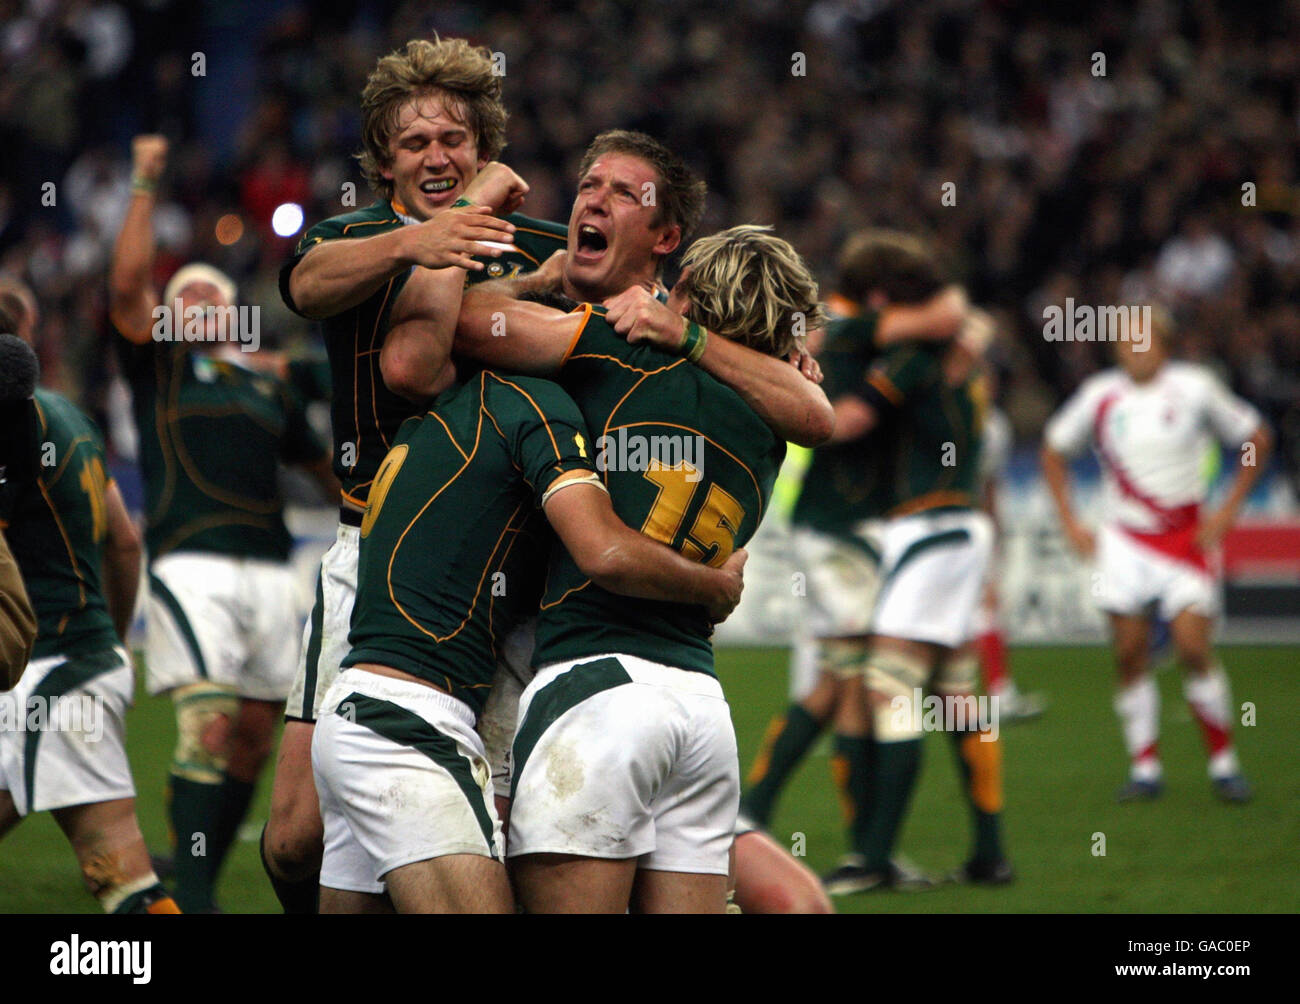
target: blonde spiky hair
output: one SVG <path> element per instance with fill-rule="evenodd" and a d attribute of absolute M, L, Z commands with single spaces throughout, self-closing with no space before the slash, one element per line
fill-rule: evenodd
<path fill-rule="evenodd" d="M 818 284 L 800 256 L 789 243 L 773 234 L 770 226 L 740 225 L 697 240 L 692 244 L 681 261 L 689 301 L 688 317 L 714 333 L 774 356 L 786 357 L 807 331 L 823 326 L 826 320 L 819 298 Z"/>

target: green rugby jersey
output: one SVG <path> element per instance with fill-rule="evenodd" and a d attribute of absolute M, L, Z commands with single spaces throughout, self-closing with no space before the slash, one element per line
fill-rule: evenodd
<path fill-rule="evenodd" d="M 331 416 L 334 441 L 334 470 L 341 482 L 345 498 L 357 506 L 365 506 L 368 491 L 402 421 L 423 411 L 421 407 L 387 389 L 380 370 L 380 355 L 389 324 L 391 310 L 410 272 L 406 272 L 391 279 L 358 306 L 320 321 L 331 368 L 333 386 Z M 404 225 L 404 218 L 390 202 L 382 199 L 361 210 L 323 220 L 307 231 L 280 272 L 280 291 L 286 305 L 300 314 L 290 294 L 290 276 L 294 267 L 314 246 L 328 240 L 372 237 Z M 505 218 L 516 226 L 514 250 L 503 253 L 500 258 L 479 258 L 487 266 L 481 271 L 468 273 L 468 283 L 508 277 L 534 270 L 555 251 L 566 247 L 567 227 L 513 213 Z"/>
<path fill-rule="evenodd" d="M 878 427 L 855 440 L 816 447 L 792 516 L 792 524 L 831 534 L 847 533 L 861 521 L 884 516 L 895 503 L 888 469 L 889 429 Z M 825 346 L 818 359 L 824 374 L 823 388 L 832 403 L 841 396 L 853 394 L 863 397 L 866 378 L 880 354 L 874 343 L 876 315 L 868 314 L 835 320 L 828 326 Z"/>
<path fill-rule="evenodd" d="M 982 379 L 973 376 L 954 387 L 945 379 L 943 358 L 949 346 L 910 343 L 893 348 L 882 356 L 867 378 L 866 397 L 890 424 L 890 477 L 897 502 L 889 515 L 896 516 L 942 507 L 971 507 L 978 504 L 979 463 L 985 395 Z"/>
<path fill-rule="evenodd" d="M 110 648 L 120 643 L 104 596 L 101 578 L 107 527 L 106 489 L 110 481 L 106 471 L 103 438 L 94 424 L 65 398 L 51 391 L 37 388 L 35 399 L 41 434 L 41 466 L 38 480 L 15 501 L 6 535 L 25 582 L 39 625 L 32 659 L 61 655 L 72 657 Z"/>
<path fill-rule="evenodd" d="M 172 342 L 150 342 L 139 346 L 119 338 L 122 368 L 133 389 L 133 410 L 140 438 L 140 457 L 146 491 L 145 539 L 151 561 L 174 551 L 197 551 L 277 561 L 287 561 L 293 541 L 284 523 L 278 464 L 318 461 L 327 450 L 309 426 L 297 397 L 277 378 Z"/>
<path fill-rule="evenodd" d="M 595 439 L 595 463 L 610 492 L 614 509 L 626 524 L 696 560 L 718 567 L 750 539 L 764 515 L 786 447 L 736 393 L 689 362 L 644 345 L 631 345 L 605 321 L 603 307 L 581 306 L 588 313 L 557 378 L 576 401 Z M 622 597 L 605 591 L 586 578 L 563 547 L 555 547 L 538 625 L 534 663 L 537 667 L 604 653 L 623 653 L 682 668 L 713 674 L 712 627 L 703 607 Z"/>
<path fill-rule="evenodd" d="M 536 611 L 552 535 L 539 506 L 545 493 L 566 471 L 593 472 L 590 441 L 577 405 L 554 383 L 532 377 L 506 377 L 484 369 L 462 386 L 440 395 L 432 410 L 403 424 L 375 477 L 361 529 L 356 597 L 345 667 L 369 662 L 398 669 L 434 683 L 481 712 L 494 675 L 497 644 L 519 619 Z"/>

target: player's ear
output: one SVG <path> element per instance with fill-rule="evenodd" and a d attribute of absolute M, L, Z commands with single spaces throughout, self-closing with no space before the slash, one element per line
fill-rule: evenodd
<path fill-rule="evenodd" d="M 665 228 L 652 251 L 655 255 L 664 256 L 672 253 L 680 244 L 682 232 L 679 224 L 673 224 Z"/>

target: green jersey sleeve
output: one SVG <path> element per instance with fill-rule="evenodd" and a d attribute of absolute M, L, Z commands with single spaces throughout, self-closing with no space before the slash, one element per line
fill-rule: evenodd
<path fill-rule="evenodd" d="M 577 405 L 559 385 L 535 378 L 507 377 L 487 370 L 485 374 L 489 390 L 486 404 L 494 422 L 507 440 L 512 460 L 531 490 L 538 507 L 551 486 L 565 474 L 575 471 L 595 473 L 588 430 Z M 493 414 L 497 409 L 507 421 Z"/>

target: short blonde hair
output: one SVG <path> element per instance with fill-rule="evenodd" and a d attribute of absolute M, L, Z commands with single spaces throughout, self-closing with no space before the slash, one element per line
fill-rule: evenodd
<path fill-rule="evenodd" d="M 385 198 L 392 198 L 394 184 L 380 173 L 393 162 L 389 146 L 397 130 L 398 114 L 411 99 L 431 94 L 443 97 L 448 113 L 468 128 L 475 138 L 479 159 L 497 160 L 505 146 L 506 111 L 501 99 L 501 77 L 494 72 L 492 55 L 486 47 L 474 47 L 462 38 L 440 39 L 436 34 L 433 40 L 416 39 L 380 59 L 367 80 L 361 100 L 364 119 L 362 130 L 363 150 L 358 156 L 361 169 L 372 190 Z"/>
<path fill-rule="evenodd" d="M 826 318 L 819 297 L 818 285 L 804 261 L 789 243 L 773 234 L 768 226 L 740 225 L 695 241 L 681 260 L 682 268 L 692 270 L 685 278 L 690 303 L 687 316 L 710 331 L 776 357 L 786 357 L 808 331 L 825 325 Z"/>

